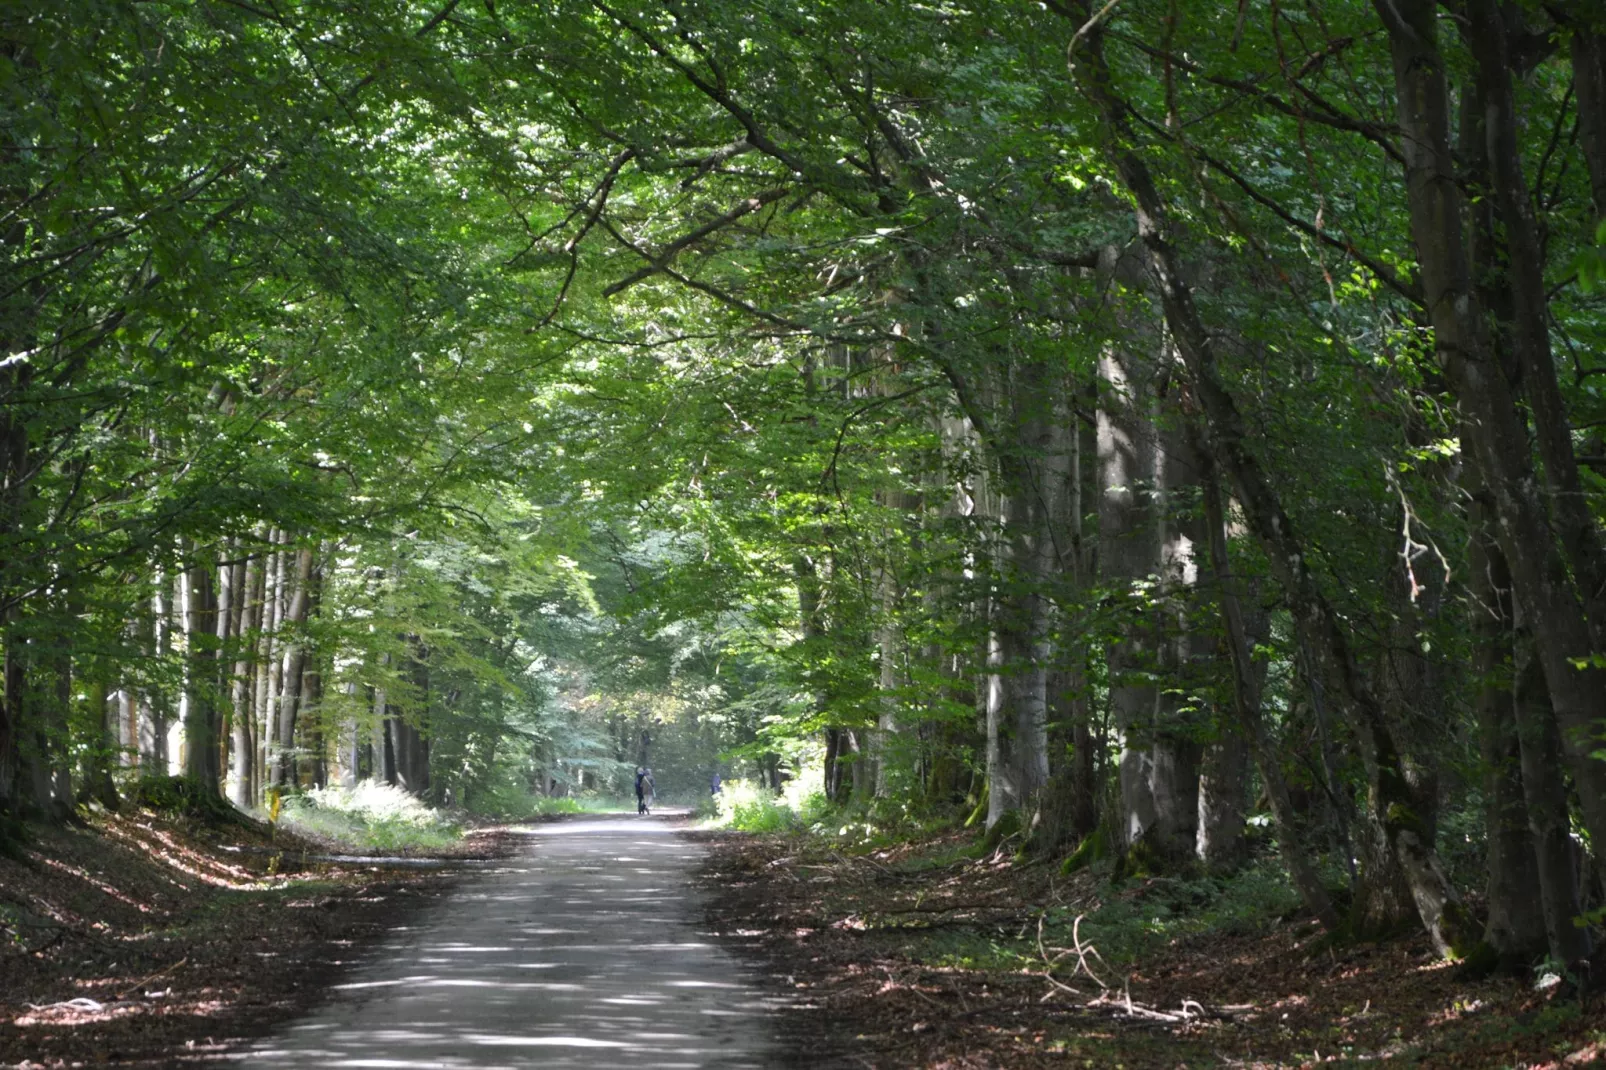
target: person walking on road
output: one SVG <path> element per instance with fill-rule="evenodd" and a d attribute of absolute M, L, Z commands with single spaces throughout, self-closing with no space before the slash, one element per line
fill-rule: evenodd
<path fill-rule="evenodd" d="M 638 766 L 635 775 L 635 792 L 638 803 L 638 815 L 644 815 L 649 813 L 647 798 L 647 787 L 648 771 L 643 767 Z"/>

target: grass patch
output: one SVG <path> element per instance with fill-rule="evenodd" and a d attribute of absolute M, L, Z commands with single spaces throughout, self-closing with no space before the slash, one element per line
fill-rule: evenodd
<path fill-rule="evenodd" d="M 285 798 L 278 822 L 299 835 L 357 853 L 383 852 L 404 853 L 445 848 L 457 842 L 463 834 L 458 826 L 405 791 L 393 786 L 365 780 L 353 788 L 333 787 L 312 790 Z"/>
<path fill-rule="evenodd" d="M 1280 918 L 1300 910 L 1301 902 L 1276 857 L 1261 858 L 1227 877 L 1151 877 L 1125 885 L 1111 885 L 1097 908 L 1085 914 L 1081 930 L 1084 940 L 1091 940 L 1111 964 L 1129 964 L 1183 938 L 1205 933 L 1232 934 L 1261 931 Z M 1069 933 L 1076 913 L 1069 909 L 1050 911 L 1048 926 Z"/>
<path fill-rule="evenodd" d="M 705 823 L 711 827 L 727 828 L 756 833 L 772 833 L 796 831 L 804 827 L 798 812 L 787 798 L 748 780 L 730 780 L 723 783 L 721 792 L 714 798 L 714 814 Z"/>

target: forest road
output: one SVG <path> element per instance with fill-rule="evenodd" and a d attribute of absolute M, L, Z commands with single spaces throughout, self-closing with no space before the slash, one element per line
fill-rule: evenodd
<path fill-rule="evenodd" d="M 522 830 L 531 841 L 518 857 L 479 878 L 468 878 L 450 897 L 414 920 L 336 986 L 335 1000 L 234 1057 L 251 1068 L 564 1068 L 571 1067 L 740 1068 L 774 1066 L 773 1009 L 754 972 L 702 931 L 702 896 L 691 875 L 705 850 L 663 819 L 631 816 L 560 822 Z"/>

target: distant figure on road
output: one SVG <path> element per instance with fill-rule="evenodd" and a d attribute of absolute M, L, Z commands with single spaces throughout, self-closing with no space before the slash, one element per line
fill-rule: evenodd
<path fill-rule="evenodd" d="M 717 770 L 711 775 L 710 786 L 711 795 L 719 795 L 722 784 L 722 778 Z"/>
<path fill-rule="evenodd" d="M 644 767 L 637 767 L 635 778 L 635 792 L 638 803 L 638 815 L 644 815 L 649 813 L 647 798 L 648 792 L 647 788 L 649 773 Z"/>

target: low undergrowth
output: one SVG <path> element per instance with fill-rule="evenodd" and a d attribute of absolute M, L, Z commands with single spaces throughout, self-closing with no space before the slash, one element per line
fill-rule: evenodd
<path fill-rule="evenodd" d="M 317 788 L 284 798 L 276 822 L 300 835 L 354 853 L 412 853 L 439 850 L 455 845 L 463 835 L 462 828 L 437 810 L 431 808 L 399 787 L 364 780 L 354 787 Z"/>
<path fill-rule="evenodd" d="M 1113 880 L 1110 859 L 1065 875 L 1053 861 L 1017 858 L 1005 847 L 986 850 L 974 832 L 958 831 L 872 848 L 796 832 L 718 840 L 709 874 L 711 925 L 764 956 L 770 975 L 787 977 L 801 1009 L 791 1028 L 798 1067 L 838 1061 L 873 1067 L 1161 1067 L 1231 1065 L 1262 1068 L 1393 1061 L 1421 1067 L 1552 1068 L 1606 1060 L 1600 996 L 1587 1006 L 1513 978 L 1472 979 L 1441 961 L 1419 933 L 1384 942 L 1338 944 L 1321 938 L 1273 857 L 1263 854 L 1232 876 L 1154 875 Z"/>

